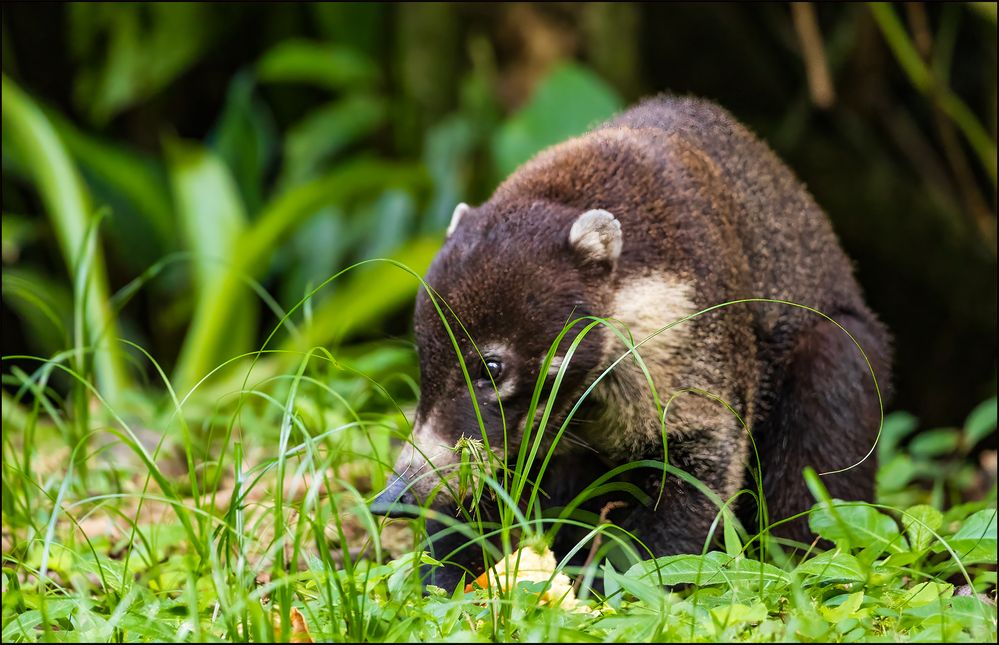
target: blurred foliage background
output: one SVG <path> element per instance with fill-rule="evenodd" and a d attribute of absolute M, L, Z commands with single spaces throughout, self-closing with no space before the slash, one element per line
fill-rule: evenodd
<path fill-rule="evenodd" d="M 183 392 L 231 355 L 259 348 L 283 315 L 325 280 L 356 261 L 390 256 L 422 273 L 438 246 L 455 203 L 484 201 L 499 181 L 539 148 L 573 135 L 645 95 L 661 92 L 690 93 L 718 101 L 765 139 L 807 184 L 829 214 L 870 301 L 897 338 L 894 407 L 911 411 L 924 425 L 959 425 L 969 409 L 996 391 L 996 4 L 980 3 L 931 5 L 633 4 L 360 4 L 4 3 L 2 17 L 3 119 L 3 355 L 50 355 L 73 346 L 74 295 L 90 284 L 84 319 L 95 338 L 121 336 L 148 350 Z M 332 345 L 362 355 L 374 342 L 400 351 L 379 355 L 415 374 L 408 345 L 415 280 L 389 264 L 366 264 L 316 293 L 270 347 Z M 130 383 L 158 380 L 134 347 L 107 347 L 108 364 L 94 366 L 104 392 L 128 391 Z M 6 359 L 3 370 L 35 369 L 32 362 Z"/>

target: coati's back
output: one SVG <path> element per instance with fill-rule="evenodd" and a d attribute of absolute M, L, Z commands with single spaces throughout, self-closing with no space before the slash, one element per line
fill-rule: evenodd
<path fill-rule="evenodd" d="M 662 96 L 647 100 L 604 124 L 600 129 L 625 127 L 637 129 L 654 128 L 679 136 L 707 155 L 720 171 L 734 210 L 730 217 L 742 240 L 751 274 L 752 293 L 738 295 L 788 300 L 824 310 L 838 307 L 865 310 L 849 261 L 841 249 L 827 217 L 802 184 L 771 150 L 721 107 L 700 99 Z M 775 307 L 761 309 L 766 327 L 772 325 L 778 312 Z"/>

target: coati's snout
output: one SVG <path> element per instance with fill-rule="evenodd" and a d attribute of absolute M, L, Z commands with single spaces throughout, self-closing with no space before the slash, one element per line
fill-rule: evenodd
<path fill-rule="evenodd" d="M 409 481 L 402 477 L 395 475 L 386 487 L 372 501 L 369 506 L 369 510 L 374 514 L 394 518 L 416 518 L 417 514 L 413 508 L 417 505 L 417 500 L 411 490 L 411 485 Z"/>
<path fill-rule="evenodd" d="M 416 517 L 416 507 L 420 506 L 454 514 L 462 498 L 459 468 L 461 461 L 460 436 L 452 442 L 446 435 L 435 430 L 435 424 L 419 420 L 394 465 L 394 476 L 385 489 L 378 494 L 369 506 L 372 513 L 392 517 Z"/>
<path fill-rule="evenodd" d="M 541 238 L 548 247 L 538 253 L 538 239 L 519 239 L 526 231 L 506 228 L 502 220 L 483 218 L 490 205 L 474 210 L 462 204 L 455 211 L 446 242 L 429 269 L 426 280 L 432 294 L 424 287 L 418 295 L 414 319 L 421 374 L 421 395 L 413 431 L 394 465 L 396 478 L 373 502 L 371 512 L 397 516 L 407 501 L 454 516 L 466 487 L 460 480 L 462 439 L 478 440 L 493 456 L 480 454 L 477 459 L 503 463 L 517 456 L 533 395 L 539 386 L 546 397 L 562 363 L 566 363 L 556 401 L 573 402 L 604 353 L 602 332 L 595 328 L 573 347 L 569 361 L 564 360 L 584 322 L 578 323 L 566 334 L 549 366 L 544 365 L 551 346 L 568 322 L 590 315 L 606 315 L 601 300 L 621 249 L 621 226 L 611 213 L 598 209 L 581 212 L 538 201 L 517 207 L 548 223 L 553 232 Z M 569 406 L 563 404 L 549 420 L 557 428 Z M 543 411 L 546 398 L 541 398 L 537 416 Z"/>

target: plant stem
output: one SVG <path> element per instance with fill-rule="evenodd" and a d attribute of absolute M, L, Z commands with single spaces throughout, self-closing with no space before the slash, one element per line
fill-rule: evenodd
<path fill-rule="evenodd" d="M 997 186 L 997 148 L 995 142 L 965 103 L 937 78 L 923 61 L 899 18 L 891 6 L 885 3 L 873 3 L 869 5 L 874 18 L 897 60 L 913 84 L 918 90 L 932 99 L 935 97 L 944 113 L 956 124 L 970 144 L 994 186 Z"/>

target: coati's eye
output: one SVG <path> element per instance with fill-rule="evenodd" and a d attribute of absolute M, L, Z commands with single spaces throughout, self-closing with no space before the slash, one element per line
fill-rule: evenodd
<path fill-rule="evenodd" d="M 503 364 L 495 357 L 488 356 L 484 358 L 483 367 L 480 379 L 488 381 L 491 376 L 493 381 L 498 383 L 503 373 Z"/>

